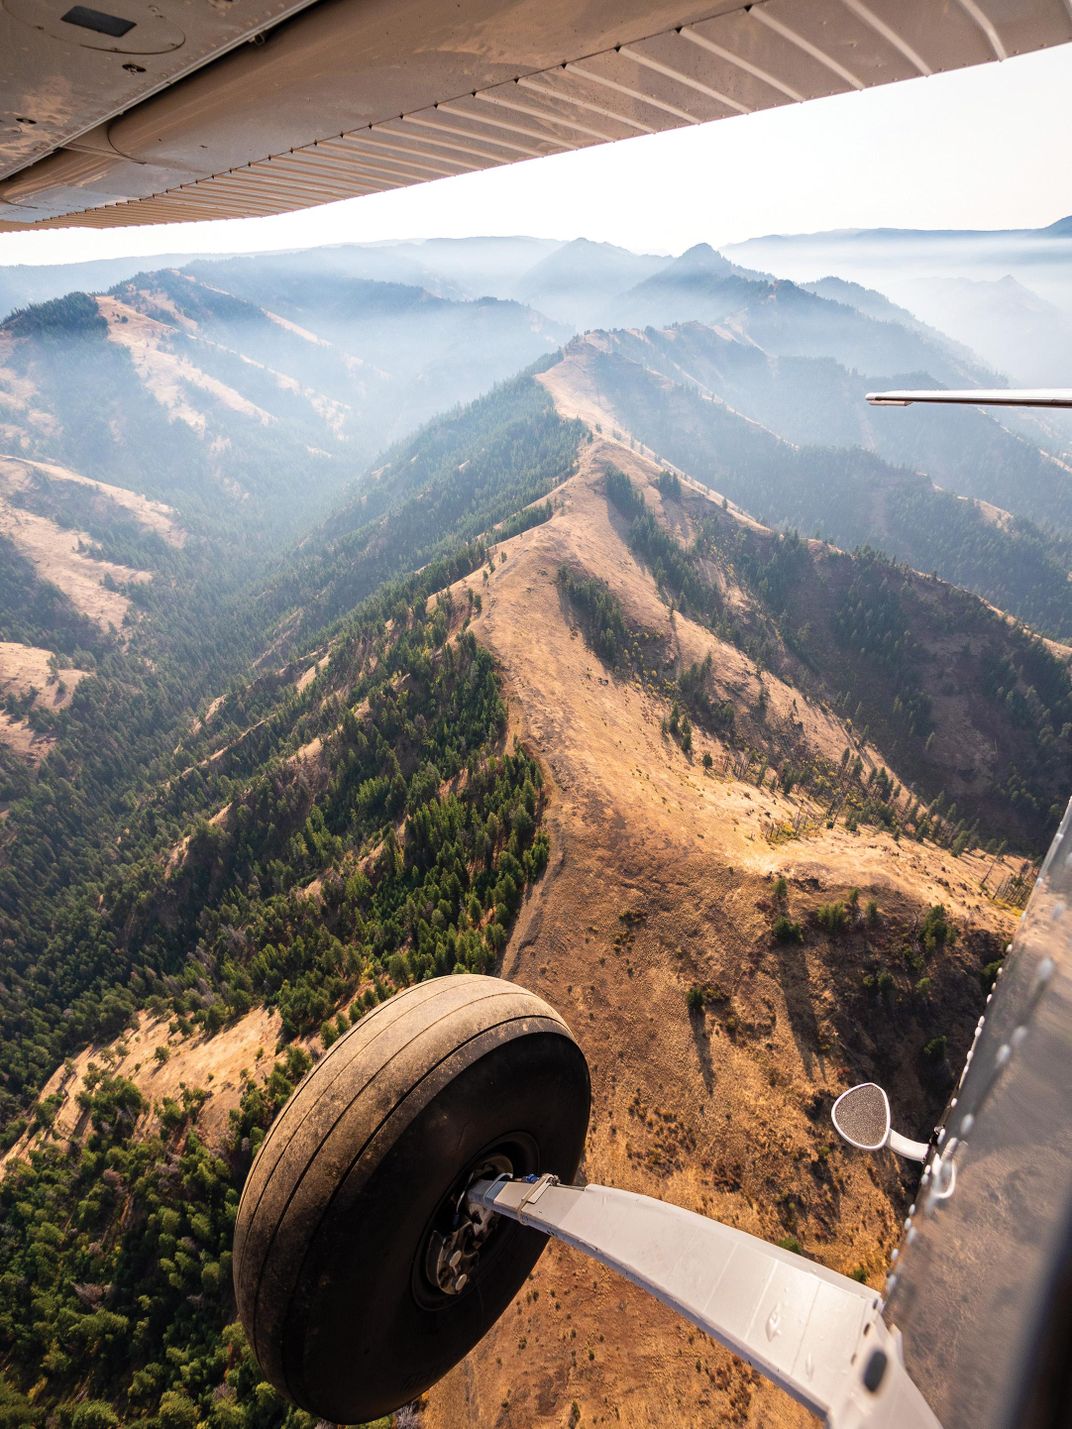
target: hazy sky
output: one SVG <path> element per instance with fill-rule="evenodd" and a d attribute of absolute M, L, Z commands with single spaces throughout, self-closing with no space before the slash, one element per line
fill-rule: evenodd
<path fill-rule="evenodd" d="M 0 236 L 0 263 L 66 262 L 98 257 L 160 253 L 238 251 L 396 238 L 522 233 L 567 239 L 581 235 L 640 250 L 676 253 L 701 240 L 720 245 L 763 234 L 870 226 L 995 228 L 1043 226 L 1072 213 L 1072 127 L 1066 119 L 1072 83 L 1072 45 L 1007 61 L 563 155 L 280 217 L 109 231 L 75 230 Z"/>

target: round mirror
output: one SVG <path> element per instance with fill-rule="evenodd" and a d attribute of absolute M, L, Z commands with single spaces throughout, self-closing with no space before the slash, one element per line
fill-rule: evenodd
<path fill-rule="evenodd" d="M 869 1082 L 855 1086 L 839 1096 L 832 1107 L 831 1116 L 836 1130 L 848 1142 L 859 1149 L 878 1150 L 886 1145 L 890 1135 L 891 1117 L 887 1095 L 881 1086 Z"/>

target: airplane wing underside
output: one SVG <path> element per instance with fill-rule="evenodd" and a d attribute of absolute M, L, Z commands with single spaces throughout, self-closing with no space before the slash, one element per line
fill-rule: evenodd
<path fill-rule="evenodd" d="M 686 0 L 465 0 L 161 0 L 95 0 L 99 8 L 58 0 L 2 0 L 0 18 L 0 232 L 34 226 L 112 226 L 274 214 L 630 137 L 1000 59 L 1072 40 L 1072 6 L 1062 0 L 728 0 L 691 4 Z"/>

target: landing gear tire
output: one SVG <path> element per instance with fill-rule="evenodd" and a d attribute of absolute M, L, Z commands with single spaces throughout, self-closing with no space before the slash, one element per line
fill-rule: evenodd
<path fill-rule="evenodd" d="M 282 1110 L 254 1160 L 239 1206 L 234 1247 L 234 1280 L 239 1313 L 261 1369 L 275 1387 L 302 1408 L 333 1423 L 359 1423 L 387 1414 L 429 1388 L 480 1340 L 518 1292 L 546 1244 L 545 1236 L 501 1218 L 469 1217 L 464 1191 L 474 1179 L 504 1172 L 515 1177 L 551 1171 L 567 1182 L 579 1165 L 588 1120 L 591 1084 L 583 1055 L 559 1014 L 534 994 L 498 978 L 460 975 L 425 981 L 401 992 L 364 1017 L 306 1076 Z"/>

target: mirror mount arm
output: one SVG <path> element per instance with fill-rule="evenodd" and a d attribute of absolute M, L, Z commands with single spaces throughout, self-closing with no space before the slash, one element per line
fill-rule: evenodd
<path fill-rule="evenodd" d="M 891 1129 L 889 1133 L 887 1144 L 888 1148 L 896 1154 L 904 1158 L 920 1162 L 925 1162 L 930 1152 L 930 1144 L 912 1140 Z"/>

